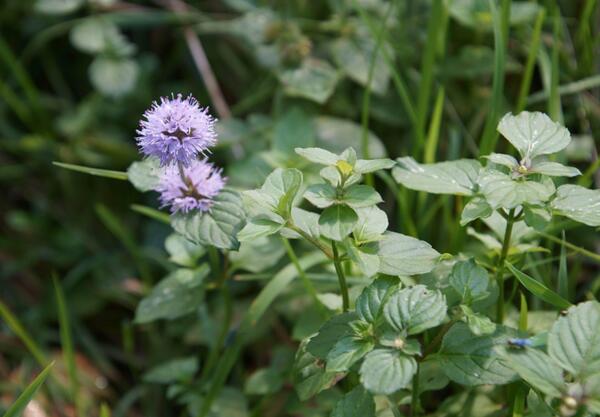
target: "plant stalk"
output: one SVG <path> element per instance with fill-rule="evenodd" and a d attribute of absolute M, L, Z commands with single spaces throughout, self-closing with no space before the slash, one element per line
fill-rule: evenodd
<path fill-rule="evenodd" d="M 504 312 L 505 295 L 504 292 L 504 281 L 503 276 L 505 267 L 505 263 L 508 253 L 512 233 L 513 225 L 515 221 L 515 210 L 514 208 L 509 211 L 507 217 L 507 221 L 500 257 L 497 265 L 495 278 L 499 289 L 499 294 L 497 304 L 497 322 L 502 325 L 505 313 Z"/>
<path fill-rule="evenodd" d="M 332 241 L 332 246 L 333 258 L 335 269 L 337 274 L 343 301 L 343 312 L 347 312 L 349 309 L 349 293 L 347 284 L 343 269 L 337 248 L 335 241 Z"/>

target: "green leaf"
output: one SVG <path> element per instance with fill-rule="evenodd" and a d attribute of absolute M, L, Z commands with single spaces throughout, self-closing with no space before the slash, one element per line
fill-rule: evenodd
<path fill-rule="evenodd" d="M 562 367 L 577 378 L 581 378 L 600 373 L 600 305 L 595 301 L 588 301 L 569 308 L 566 315 L 559 318 L 554 324 L 548 336 L 548 351 L 551 357 Z"/>
<path fill-rule="evenodd" d="M 368 160 L 358 159 L 354 167 L 354 171 L 359 174 L 363 174 L 375 172 L 381 170 L 391 168 L 397 164 L 393 160 L 385 158 L 386 159 L 370 159 Z"/>
<path fill-rule="evenodd" d="M 132 91 L 138 79 L 139 67 L 135 60 L 128 58 L 118 58 L 97 56 L 92 62 L 89 69 L 89 74 L 91 82 L 96 89 L 103 94 L 112 97 L 120 97 Z"/>
<path fill-rule="evenodd" d="M 333 153 L 324 149 L 312 147 L 313 148 L 296 148 L 295 152 L 299 155 L 313 163 L 324 165 L 335 165 L 341 157 Z"/>
<path fill-rule="evenodd" d="M 350 334 L 351 330 L 349 323 L 357 318 L 356 314 L 352 312 L 337 315 L 325 322 L 317 334 L 311 338 L 306 347 L 307 352 L 316 357 L 325 360 L 330 351 L 337 342 L 341 338 Z"/>
<path fill-rule="evenodd" d="M 144 192 L 155 190 L 159 183 L 162 172 L 159 162 L 156 158 L 148 158 L 141 161 L 137 161 L 132 163 L 127 170 L 128 178 L 132 185 L 139 191 Z"/>
<path fill-rule="evenodd" d="M 36 394 L 41 385 L 45 382 L 50 373 L 50 371 L 54 364 L 54 362 L 52 362 L 43 369 L 18 397 L 15 401 L 6 411 L 3 415 L 3 417 L 20 417 L 29 403 Z"/>
<path fill-rule="evenodd" d="M 380 260 L 375 250 L 376 248 L 372 245 L 364 245 L 360 247 L 355 246 L 351 240 L 345 240 L 344 244 L 347 254 L 354 263 L 356 263 L 363 274 L 368 277 L 374 276 L 379 270 L 380 264 Z"/>
<path fill-rule="evenodd" d="M 371 393 L 383 395 L 388 395 L 408 386 L 417 370 L 417 363 L 414 358 L 392 349 L 375 349 L 366 355 L 360 369 L 360 382 Z"/>
<path fill-rule="evenodd" d="M 353 121 L 340 118 L 325 116 L 320 116 L 316 118 L 317 140 L 317 144 L 322 147 L 329 149 L 333 152 L 341 153 L 349 147 L 359 150 L 358 157 L 365 157 L 362 153 L 363 129 L 361 125 Z M 368 130 L 368 156 L 374 158 L 382 158 L 387 156 L 386 149 L 380 138 Z"/>
<path fill-rule="evenodd" d="M 340 205 L 339 204 L 326 208 L 319 217 L 319 227 L 320 231 L 323 236 L 333 240 L 340 241 L 342 240 L 351 233 L 358 220 L 358 217 L 355 211 L 351 208 L 345 205 Z"/>
<path fill-rule="evenodd" d="M 198 212 L 185 214 L 179 213 L 172 216 L 172 227 L 179 233 L 194 243 L 204 245 L 210 245 L 224 249 L 237 250 L 239 247 L 239 243 L 236 237 L 237 233 L 241 230 L 244 225 L 245 219 L 245 212 L 243 208 L 240 195 L 235 191 L 228 189 L 224 189 L 215 197 L 214 202 L 210 212 L 204 213 Z"/>
<path fill-rule="evenodd" d="M 396 290 L 386 301 L 383 310 L 383 314 L 388 324 L 397 331 L 407 331 L 409 335 L 420 333 L 427 329 L 435 327 L 442 323 L 446 316 L 447 305 L 444 295 L 438 290 L 433 291 L 428 289 L 423 285 L 418 285 L 400 290 Z"/>
<path fill-rule="evenodd" d="M 304 199 L 305 198 L 315 206 L 319 208 L 326 208 L 338 202 L 337 199 L 337 192 L 335 188 L 329 184 L 315 184 L 308 187 L 304 195 Z"/>
<path fill-rule="evenodd" d="M 383 234 L 387 229 L 389 224 L 387 216 L 385 212 L 376 206 L 372 206 L 368 207 L 355 209 L 358 216 L 358 220 L 353 230 L 354 239 L 360 244 L 379 240 Z"/>
<path fill-rule="evenodd" d="M 485 199 L 478 196 L 471 199 L 465 206 L 461 214 L 460 225 L 464 226 L 473 221 L 479 218 L 486 218 L 493 214 L 493 208 L 489 205 Z"/>
<path fill-rule="evenodd" d="M 246 381 L 244 391 L 248 395 L 265 395 L 278 392 L 282 386 L 284 381 L 280 372 L 272 368 L 262 368 L 254 372 Z"/>
<path fill-rule="evenodd" d="M 337 402 L 331 414 L 331 417 L 375 417 L 375 403 L 371 394 L 363 389 L 359 384 L 351 391 L 345 394 L 344 397 Z"/>
<path fill-rule="evenodd" d="M 510 271 L 520 282 L 523 286 L 535 296 L 552 305 L 560 309 L 565 309 L 570 307 L 571 303 L 566 300 L 553 291 L 548 288 L 542 283 L 515 268 L 512 264 L 506 262 L 506 266 Z"/>
<path fill-rule="evenodd" d="M 398 286 L 398 279 L 390 277 L 383 277 L 377 279 L 363 290 L 361 294 L 357 299 L 355 304 L 356 312 L 361 319 L 372 324 L 376 324 L 381 317 L 384 301 L 391 290 Z"/>
<path fill-rule="evenodd" d="M 338 66 L 349 78 L 363 86 L 370 82 L 371 89 L 376 93 L 382 95 L 386 93 L 388 87 L 390 76 L 389 68 L 386 64 L 382 52 L 373 57 L 377 45 L 373 39 L 367 36 L 358 37 L 358 35 L 351 38 L 345 37 L 338 38 L 331 43 L 331 50 L 334 60 Z M 375 62 L 371 76 L 369 75 L 373 58 Z M 386 53 L 390 54 L 391 50 Z"/>
<path fill-rule="evenodd" d="M 408 275 L 423 274 L 431 271 L 435 266 L 439 258 L 440 254 L 426 242 L 407 236 L 397 233 L 388 231 L 383 235 L 382 239 L 377 242 L 377 253 L 380 258 L 380 268 L 379 272 L 391 275 Z"/>
<path fill-rule="evenodd" d="M 229 258 L 233 264 L 232 269 L 240 268 L 255 273 L 267 270 L 275 265 L 284 254 L 285 250 L 281 243 L 280 237 L 272 236 L 255 239 L 247 242 L 242 242 L 238 251 L 229 253 Z"/>
<path fill-rule="evenodd" d="M 547 177 L 542 177 L 539 182 L 528 180 L 513 179 L 508 175 L 496 170 L 488 169 L 483 172 L 479 178 L 479 184 L 482 192 L 485 198 L 492 208 L 496 209 L 502 207 L 508 209 L 514 208 L 525 203 L 532 204 L 541 204 L 549 200 L 556 190 L 553 181 Z"/>
<path fill-rule="evenodd" d="M 182 236 L 176 233 L 173 233 L 167 237 L 165 241 L 165 248 L 170 256 L 169 259 L 172 262 L 185 267 L 194 267 L 199 258 L 200 258 L 207 252 L 202 246 L 191 243 Z"/>
<path fill-rule="evenodd" d="M 314 239 L 318 239 L 320 235 L 320 231 L 318 221 L 319 215 L 302 209 L 296 208 L 292 208 L 292 220 L 295 226 Z"/>
<path fill-rule="evenodd" d="M 418 164 L 411 156 L 397 159 L 398 165 L 392 169 L 393 176 L 397 182 L 410 189 L 438 194 L 472 195 L 476 190 L 477 187 L 476 182 L 481 169 L 481 165 L 478 161 L 466 159 L 429 164 Z"/>
<path fill-rule="evenodd" d="M 487 317 L 479 313 L 475 313 L 471 308 L 465 305 L 459 305 L 464 315 L 464 320 L 467 324 L 472 333 L 477 336 L 495 333 L 494 332 L 496 328 L 496 324 Z"/>
<path fill-rule="evenodd" d="M 249 220 L 241 231 L 237 235 L 237 239 L 241 242 L 251 241 L 256 239 L 274 234 L 281 230 L 284 226 L 284 225 L 271 220 L 267 218 L 254 217 Z"/>
<path fill-rule="evenodd" d="M 293 154 L 296 147 L 307 147 L 313 145 L 315 141 L 315 130 L 311 118 L 306 115 L 300 108 L 295 107 L 285 113 L 278 119 L 274 127 L 273 138 L 273 149 L 284 154 Z"/>
<path fill-rule="evenodd" d="M 552 214 L 549 209 L 544 206 L 534 206 L 527 205 L 523 206 L 524 216 L 525 223 L 529 226 L 535 229 L 540 231 L 544 230 L 551 220 Z"/>
<path fill-rule="evenodd" d="M 98 54 L 106 52 L 122 56 L 129 56 L 134 52 L 135 48 L 123 35 L 115 24 L 111 20 L 95 17 L 90 17 L 76 24 L 72 29 L 70 33 L 70 39 L 72 44 L 78 49 L 83 52 L 91 54 Z"/>
<path fill-rule="evenodd" d="M 505 154 L 496 153 L 492 153 L 484 157 L 491 162 L 495 164 L 504 166 L 509 168 L 511 171 L 519 167 L 519 162 L 513 156 Z"/>
<path fill-rule="evenodd" d="M 523 379 L 534 388 L 552 397 L 561 397 L 566 388 L 565 384 L 563 380 L 562 370 L 554 360 L 545 353 L 537 349 L 527 347 L 524 349 L 506 349 L 504 356 L 515 372 Z"/>
<path fill-rule="evenodd" d="M 271 173 L 266 179 L 260 190 L 272 198 L 276 201 L 277 213 L 285 219 L 289 218 L 294 201 L 299 190 L 302 185 L 303 179 L 302 173 L 296 169 L 284 169 L 278 168 Z"/>
<path fill-rule="evenodd" d="M 558 123 L 553 122 L 546 114 L 538 112 L 530 112 L 524 111 L 515 116 L 510 113 L 506 114 L 500 121 L 498 125 L 498 130 L 519 152 L 522 158 L 530 161 L 537 156 L 550 154 L 558 152 L 567 147 L 571 140 L 569 131 L 564 127 Z"/>
<path fill-rule="evenodd" d="M 434 357 L 440 362 L 443 372 L 452 380 L 462 385 L 473 386 L 485 384 L 504 385 L 516 379 L 516 374 L 509 365 L 506 360 L 502 358 L 496 350 L 496 346 L 505 346 L 511 338 L 518 337 L 517 330 L 498 325 L 495 332 L 490 335 L 475 336 L 465 323 L 457 323 L 445 334 L 439 353 Z"/>
<path fill-rule="evenodd" d="M 306 350 L 306 340 L 300 346 L 297 352 L 292 372 L 292 378 L 294 387 L 301 401 L 305 401 L 320 392 L 330 387 L 335 384 L 338 373 L 334 372 L 327 372 L 324 365 L 321 360 L 314 356 Z"/>
<path fill-rule="evenodd" d="M 333 93 L 338 80 L 338 74 L 334 68 L 325 61 L 316 59 L 305 59 L 299 68 L 292 69 L 288 69 L 279 73 L 278 77 L 284 88 L 286 94 L 293 97 L 301 97 L 323 104 Z"/>
<path fill-rule="evenodd" d="M 355 184 L 345 189 L 341 201 L 346 204 L 355 209 L 373 206 L 383 201 L 383 200 L 377 191 L 372 186 Z"/>
<path fill-rule="evenodd" d="M 191 380 L 198 369 L 198 359 L 194 356 L 182 358 L 172 359 L 166 362 L 164 362 L 154 367 L 145 373 L 142 378 L 146 382 L 160 384 L 169 384 L 178 382 L 189 381 Z"/>
<path fill-rule="evenodd" d="M 135 322 L 140 324 L 151 322 L 158 319 L 174 319 L 190 313 L 196 310 L 203 301 L 204 295 L 204 281 L 209 272 L 208 264 L 204 264 L 196 270 L 184 269 L 178 269 L 170 274 L 156 285 L 148 296 L 143 298 L 136 309 Z"/>
<path fill-rule="evenodd" d="M 328 354 L 326 360 L 326 370 L 333 372 L 344 372 L 349 370 L 352 365 L 353 365 L 361 359 L 374 348 L 374 344 L 372 341 L 362 340 L 354 336 L 345 336 L 338 340 Z"/>
<path fill-rule="evenodd" d="M 557 162 L 548 161 L 544 160 L 540 160 L 537 158 L 532 161 L 532 165 L 528 171 L 533 173 L 537 173 L 550 176 L 561 176 L 572 177 L 582 175 L 578 168 L 563 165 Z"/>
<path fill-rule="evenodd" d="M 491 30 L 492 26 L 491 24 L 492 20 L 491 11 L 488 0 L 446 0 L 447 7 L 450 15 L 462 24 L 480 30 Z M 524 2 L 514 2 L 511 4 L 509 21 L 511 25 L 516 25 L 533 21 L 539 12 L 540 8 L 539 4 Z"/>
<path fill-rule="evenodd" d="M 583 223 L 589 226 L 600 226 L 600 190 L 592 190 L 576 185 L 562 185 L 557 190 L 556 198 L 551 203 L 551 207 L 555 213 L 572 219 L 578 222 Z"/>
<path fill-rule="evenodd" d="M 110 170 L 101 169 L 72 164 L 63 163 L 59 162 L 53 162 L 53 165 L 70 170 L 87 174 L 114 179 L 123 180 L 128 180 L 128 175 L 126 172 Z"/>
<path fill-rule="evenodd" d="M 484 297 L 488 295 L 487 289 L 489 282 L 489 276 L 486 270 L 475 263 L 472 258 L 467 261 L 460 261 L 455 264 L 449 277 L 449 282 L 453 289 L 460 295 L 464 303 L 469 304 L 473 301 Z"/>
<path fill-rule="evenodd" d="M 77 10 L 83 4 L 83 0 L 37 0 L 35 3 L 35 10 L 40 13 L 55 15 L 65 14 L 73 12 Z"/>

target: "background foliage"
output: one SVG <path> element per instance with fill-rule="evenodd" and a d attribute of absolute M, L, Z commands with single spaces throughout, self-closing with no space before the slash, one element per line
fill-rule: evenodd
<path fill-rule="evenodd" d="M 295 280 L 264 314 L 247 308 L 268 279 L 289 284 L 294 273 L 281 242 L 273 238 L 260 247 L 246 246 L 232 256 L 231 299 L 201 283 L 215 281 L 206 269 L 184 278 L 175 266 L 192 267 L 201 256 L 215 256 L 176 237 L 156 213 L 144 207 L 156 207 L 155 195 L 137 193 L 128 183 L 74 173 L 52 165 L 53 160 L 124 172 L 137 157 L 134 136 L 141 114 L 155 98 L 176 92 L 191 93 L 219 118 L 220 143 L 212 158 L 224 168 L 232 188 L 259 188 L 273 168 L 301 168 L 308 179 L 317 175 L 293 150 L 297 147 L 319 146 L 338 153 L 352 145 L 363 158 L 411 156 L 421 163 L 477 157 L 493 151 L 512 152 L 505 141 L 497 141 L 496 124 L 506 111 L 541 110 L 569 128 L 574 141 L 558 158 L 582 170 L 576 183 L 598 189 L 597 138 L 600 132 L 599 9 L 595 0 L 522 2 L 475 0 L 446 1 L 314 0 L 261 1 L 256 0 L 121 2 L 113 0 L 9 0 L 0 6 L 0 215 L 0 327 L 0 408 L 6 408 L 43 365 L 56 361 L 50 382 L 35 399 L 48 415 L 195 415 L 204 401 L 193 377 L 206 371 L 217 339 L 227 345 L 245 321 L 260 318 L 218 401 L 215 415 L 328 415 L 343 391 L 331 390 L 308 403 L 301 403 L 291 386 L 291 363 L 300 340 L 318 330 L 322 318 L 339 307 L 334 274 L 328 270 L 311 274 L 323 304 L 307 302 L 303 285 Z M 424 194 L 398 187 L 389 176 L 366 176 L 382 195 L 392 230 L 427 241 L 440 253 L 470 254 L 483 264 L 489 261 L 500 240 L 479 223 L 461 228 L 462 197 Z M 518 241 L 528 251 L 521 269 L 572 303 L 595 298 L 600 288 L 598 230 L 558 218 L 542 232 Z M 477 390 L 461 391 L 450 384 L 440 396 L 428 398 L 424 411 L 447 415 L 490 415 L 507 411 L 505 406 Z M 172 305 L 154 285 L 165 276 L 190 283 Z M 530 325 L 548 329 L 546 298 L 529 297 Z M 323 263 L 299 246 L 302 266 Z M 509 320 L 518 321 L 517 308 L 507 312 Z M 230 321 L 223 335 L 219 324 Z M 206 70 L 205 55 L 215 79 Z M 206 54 L 197 51 L 199 39 Z"/>

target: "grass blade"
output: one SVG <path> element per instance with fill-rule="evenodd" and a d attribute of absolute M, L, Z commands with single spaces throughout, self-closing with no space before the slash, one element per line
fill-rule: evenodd
<path fill-rule="evenodd" d="M 3 417 L 19 417 L 25 409 L 27 405 L 32 399 L 35 395 L 40 387 L 46 380 L 54 363 L 53 361 L 43 369 L 40 373 L 27 387 L 19 396 L 16 401 L 12 404 L 4 414 Z"/>
<path fill-rule="evenodd" d="M 425 138 L 425 127 L 427 122 L 428 106 L 431 94 L 436 53 L 438 50 L 438 42 L 439 36 L 445 36 L 440 32 L 442 27 L 445 31 L 446 25 L 442 22 L 445 15 L 443 11 L 444 5 L 442 0 L 434 0 L 432 3 L 431 16 L 428 24 L 427 39 L 421 65 L 421 76 L 417 101 L 417 128 L 420 133 L 418 138 Z M 413 155 L 418 156 L 425 143 L 420 141 L 415 141 L 413 145 Z"/>
<path fill-rule="evenodd" d="M 48 360 L 42 350 L 25 329 L 18 319 L 2 301 L 0 301 L 0 315 L 4 320 L 8 326 L 24 344 L 35 359 L 41 366 L 45 366 L 48 364 Z"/>
<path fill-rule="evenodd" d="M 199 417 L 206 417 L 210 412 L 212 405 L 222 388 L 242 349 L 254 327 L 260 320 L 267 309 L 272 303 L 289 285 L 298 275 L 298 271 L 294 265 L 290 264 L 285 267 L 278 273 L 273 278 L 261 291 L 252 303 L 244 317 L 234 341 L 231 346 L 227 348 L 218 363 L 216 368 L 217 370 L 211 381 L 209 389 L 204 399 L 201 409 L 199 413 Z M 305 271 L 311 267 L 323 262 L 327 261 L 328 258 L 323 254 L 319 252 L 314 252 L 299 259 L 300 268 Z"/>
<path fill-rule="evenodd" d="M 97 204 L 95 208 L 97 214 L 103 223 L 124 246 L 136 262 L 138 270 L 145 285 L 149 288 L 151 284 L 151 275 L 138 249 L 134 239 L 129 231 L 105 205 Z"/>
<path fill-rule="evenodd" d="M 506 266 L 525 288 L 535 296 L 548 303 L 560 309 L 567 309 L 572 305 L 569 302 L 537 280 L 515 268 L 512 264 L 505 262 Z"/>
<path fill-rule="evenodd" d="M 520 292 L 520 302 L 519 325 L 519 330 L 523 332 L 526 332 L 528 327 L 528 307 L 526 298 L 522 292 Z"/>
<path fill-rule="evenodd" d="M 56 276 L 54 276 L 53 280 L 58 313 L 58 317 L 60 332 L 60 337 L 64 360 L 68 373 L 71 398 L 76 407 L 79 416 L 84 416 L 79 394 L 79 383 L 71 330 L 69 316 L 64 293 L 62 288 Z"/>
<path fill-rule="evenodd" d="M 516 113 L 519 113 L 524 110 L 528 101 L 527 97 L 529 93 L 535 64 L 538 54 L 541 35 L 546 13 L 544 8 L 540 8 L 535 22 L 530 44 L 529 51 L 523 75 L 516 107 Z"/>
<path fill-rule="evenodd" d="M 560 40 L 561 34 L 560 27 L 561 23 L 560 16 L 560 11 L 557 1 L 554 2 L 552 19 L 553 27 L 553 41 L 551 59 L 551 76 L 550 89 L 548 103 L 548 112 L 550 117 L 555 121 L 561 122 L 563 120 L 562 113 L 560 96 L 558 88 L 559 86 L 559 73 L 560 67 L 559 63 L 560 45 Z"/>
<path fill-rule="evenodd" d="M 425 147 L 424 162 L 427 163 L 435 163 L 437 146 L 439 141 L 439 134 L 443 109 L 444 105 L 445 93 L 444 87 L 441 87 L 438 92 L 435 103 Z"/>
<path fill-rule="evenodd" d="M 59 162 L 53 162 L 53 165 L 78 172 L 89 174 L 91 175 L 109 178 L 121 180 L 128 180 L 128 176 L 127 172 L 94 168 L 85 166 L 65 163 Z"/>
<path fill-rule="evenodd" d="M 480 155 L 486 155 L 490 153 L 494 150 L 498 136 L 496 129 L 500 114 L 503 97 L 506 57 L 506 51 L 508 40 L 510 8 L 511 0 L 502 0 L 500 13 L 494 1 L 488 0 L 493 18 L 495 59 L 494 60 L 494 70 L 492 92 L 491 105 L 484 128 L 480 148 Z"/>
<path fill-rule="evenodd" d="M 563 231 L 561 247 L 558 274 L 558 294 L 564 298 L 568 300 L 569 298 L 569 287 L 567 265 L 567 260 L 565 244 L 565 236 Z"/>

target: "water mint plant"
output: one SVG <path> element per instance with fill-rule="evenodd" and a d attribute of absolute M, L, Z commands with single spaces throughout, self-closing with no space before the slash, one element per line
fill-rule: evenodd
<path fill-rule="evenodd" d="M 0 182 L 4 187 L 0 249 L 0 416 L 39 415 L 66 417 L 593 417 L 600 414 L 600 314 L 599 293 L 600 163 L 597 158 L 600 106 L 598 1 L 467 0 L 411 2 L 390 0 L 276 1 L 239 0 L 131 2 L 88 0 L 33 0 L 0 6 L 5 36 L 0 36 Z"/>

